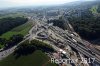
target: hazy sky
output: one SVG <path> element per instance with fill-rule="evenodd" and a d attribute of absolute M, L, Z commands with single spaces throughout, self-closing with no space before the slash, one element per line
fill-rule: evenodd
<path fill-rule="evenodd" d="M 0 8 L 9 7 L 22 6 L 28 6 L 32 5 L 36 6 L 45 5 L 56 5 L 70 2 L 77 1 L 82 1 L 80 0 L 0 0 Z M 87 0 L 89 1 L 91 0 Z"/>

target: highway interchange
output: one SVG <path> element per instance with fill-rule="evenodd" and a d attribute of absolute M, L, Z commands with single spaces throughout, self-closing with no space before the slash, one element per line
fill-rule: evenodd
<path fill-rule="evenodd" d="M 81 38 L 73 34 L 75 33 L 72 31 L 73 32 L 69 31 L 71 32 L 62 29 L 56 26 L 51 25 L 47 23 L 44 22 L 46 21 L 41 21 L 36 19 L 36 23 L 35 26 L 33 26 L 29 32 L 29 33 L 22 42 L 21 42 L 15 46 L 7 50 L 5 50 L 1 52 L 0 53 L 0 60 L 1 60 L 6 57 L 10 54 L 13 53 L 17 46 L 24 42 L 24 41 L 28 40 L 32 41 L 31 40 L 40 38 L 41 39 L 45 39 L 49 40 L 47 39 L 51 40 L 50 44 L 55 50 L 59 50 L 60 48 L 55 44 L 53 43 L 57 42 L 57 39 L 52 38 L 54 39 L 49 38 L 53 36 L 51 36 L 52 34 L 48 31 L 50 30 L 54 32 L 54 33 L 60 37 L 59 41 L 65 46 L 70 45 L 68 46 L 72 47 L 82 54 L 88 57 L 89 58 L 95 58 L 95 62 L 100 63 L 100 58 L 97 56 L 100 56 L 100 52 L 96 50 L 94 49 L 96 48 L 92 48 L 92 49 L 85 46 L 85 42 L 82 41 Z M 46 30 L 47 31 L 47 35 L 43 36 L 45 37 L 38 36 L 39 33 L 44 32 L 44 34 Z M 65 54 L 65 55 L 69 58 L 67 54 Z"/>
<path fill-rule="evenodd" d="M 97 55 L 99 55 L 100 56 L 100 54 L 99 51 L 96 51 L 95 48 L 93 48 L 92 49 L 85 46 L 85 44 L 84 44 L 85 42 L 83 42 L 80 37 L 77 37 L 77 36 L 73 36 L 71 34 L 59 28 L 54 26 L 50 26 L 48 24 L 44 23 L 44 28 L 47 30 L 49 28 L 54 31 L 56 34 L 60 35 L 62 38 L 61 39 L 63 39 L 63 42 L 61 41 L 64 45 L 68 44 L 70 46 L 77 50 L 79 52 L 88 57 L 88 58 L 95 58 L 95 60 L 97 63 L 100 63 L 100 58 Z M 43 23 L 42 23 L 42 26 L 43 26 Z M 40 28 L 40 29 L 43 29 L 43 28 Z M 40 30 L 40 32 L 43 32 Z M 74 39 L 73 41 L 72 39 Z M 72 33 L 73 34 L 73 32 Z M 75 42 L 75 41 L 77 41 Z M 96 55 L 96 54 L 98 54 Z M 38 29 L 39 30 L 39 29 Z M 33 34 L 33 33 L 32 33 Z M 80 38 L 80 39 L 79 38 Z"/>

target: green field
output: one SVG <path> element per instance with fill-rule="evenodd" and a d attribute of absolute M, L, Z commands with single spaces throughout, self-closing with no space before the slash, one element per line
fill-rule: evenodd
<path fill-rule="evenodd" d="M 0 36 L 1 38 L 5 38 L 8 39 L 13 35 L 19 34 L 26 35 L 33 25 L 32 26 L 32 22 L 28 22 L 24 24 L 15 28 L 10 31 L 7 32 Z"/>
<path fill-rule="evenodd" d="M 29 55 L 25 56 L 20 56 L 17 60 L 13 54 L 9 55 L 8 57 L 1 61 L 0 62 L 0 66 L 58 66 L 55 64 L 53 64 L 49 62 L 48 63 L 49 57 L 42 52 L 43 51 L 37 50 L 36 51 Z"/>

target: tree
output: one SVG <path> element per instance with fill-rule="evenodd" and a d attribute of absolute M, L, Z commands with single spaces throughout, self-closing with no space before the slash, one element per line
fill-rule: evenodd
<path fill-rule="evenodd" d="M 14 18 L 10 17 L 5 17 L 7 18 L 1 18 L 0 21 L 0 35 L 1 35 L 6 32 L 9 31 L 14 28 L 27 22 L 29 20 L 27 18 L 19 17 Z"/>
<path fill-rule="evenodd" d="M 14 36 L 10 37 L 10 40 L 15 42 L 16 43 L 20 42 L 21 41 L 22 41 L 24 36 L 20 34 L 16 34 L 18 35 L 12 35 Z"/>
<path fill-rule="evenodd" d="M 18 35 L 14 35 L 11 37 L 10 38 L 7 43 L 5 47 L 6 49 L 11 47 L 17 44 L 21 41 L 23 40 L 23 35 L 19 34 Z"/>
<path fill-rule="evenodd" d="M 7 41 L 5 38 L 0 38 L 0 44 L 2 45 L 6 45 Z"/>

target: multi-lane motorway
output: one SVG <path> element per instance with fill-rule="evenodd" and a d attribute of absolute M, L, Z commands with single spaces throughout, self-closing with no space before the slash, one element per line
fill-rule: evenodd
<path fill-rule="evenodd" d="M 56 34 L 59 34 L 61 37 L 64 37 L 62 38 L 65 41 L 63 42 L 64 45 L 68 45 L 74 48 L 75 49 L 79 52 L 88 57 L 88 58 L 95 58 L 95 60 L 96 62 L 100 63 L 100 58 L 99 57 L 97 57 L 97 55 L 100 55 L 100 53 L 99 52 L 95 50 L 95 48 L 90 49 L 90 48 L 85 46 L 85 42 L 82 41 L 82 40 L 80 40 L 81 38 L 76 36 L 73 36 L 71 34 L 73 34 L 73 32 L 72 33 L 69 33 L 62 29 L 54 26 L 51 26 L 43 22 L 42 23 L 39 23 L 39 25 L 45 26 L 44 27 L 47 27 L 48 26 L 49 29 L 53 30 Z M 39 32 L 37 33 L 44 31 L 42 30 L 43 28 L 41 27 L 40 29 L 39 26 L 37 28 Z M 34 34 L 34 32 L 32 34 Z M 77 42 L 75 42 L 76 40 Z M 75 39 L 73 40 L 73 39 Z M 98 54 L 96 55 L 96 54 Z M 36 28 L 35 29 L 36 29 Z M 38 28 L 39 28 L 39 29 Z M 72 29 L 72 28 L 71 28 Z M 42 30 L 42 31 L 41 30 Z M 37 34 L 36 34 L 37 35 Z"/>
<path fill-rule="evenodd" d="M 84 55 L 90 58 L 95 58 L 95 61 L 99 63 L 100 63 L 100 58 L 99 58 L 95 55 L 94 54 L 100 54 L 100 53 L 97 53 L 99 52 L 94 49 L 90 50 L 88 49 L 91 49 L 87 47 L 82 43 L 86 43 L 78 40 L 80 39 L 76 39 L 79 37 L 71 36 L 72 35 L 65 32 L 65 31 L 59 28 L 60 29 L 54 28 L 56 27 L 51 27 L 52 29 L 53 30 L 61 36 L 65 38 L 63 39 L 64 41 L 65 46 L 67 43 L 69 45 Z M 74 39 L 78 42 L 76 42 L 71 39 Z M 93 54 L 91 53 L 92 51 L 93 53 Z M 61 30 L 63 31 L 60 31 Z M 67 39 L 66 40 L 66 38 L 67 38 Z M 81 43 L 81 44 L 80 45 L 80 43 Z"/>
<path fill-rule="evenodd" d="M 84 44 L 85 42 L 82 42 L 82 40 L 79 39 L 79 37 L 76 36 L 73 36 L 71 34 L 57 27 L 54 26 L 50 26 L 47 24 L 46 23 L 43 24 L 42 22 L 42 26 L 46 27 L 45 26 L 48 26 L 49 29 L 53 30 L 56 34 L 59 34 L 61 37 L 64 37 L 62 38 L 65 41 L 63 43 L 64 45 L 68 45 L 74 48 L 74 49 L 76 49 L 77 51 L 90 58 L 95 58 L 95 60 L 96 62 L 100 63 L 100 58 L 99 58 L 95 55 L 94 54 L 98 54 L 99 55 L 98 51 L 95 50 L 95 49 L 90 50 L 90 48 L 86 47 L 85 44 Z M 38 29 L 38 32 L 36 33 L 36 35 L 40 32 L 42 32 L 43 31 L 43 28 L 41 27 L 40 29 L 39 26 L 34 29 Z M 34 32 L 30 34 L 34 34 Z M 75 41 L 77 41 L 76 43 Z M 93 52 L 92 54 L 91 52 Z M 73 39 L 75 39 L 73 40 Z M 74 41 L 74 40 L 76 40 Z M 41 25 L 41 24 L 40 24 Z M 39 29 L 38 29 L 39 28 Z M 32 32 L 32 31 L 31 31 Z M 35 31 L 36 32 L 36 31 Z M 73 32 L 72 32 L 73 33 Z"/>
<path fill-rule="evenodd" d="M 73 34 L 73 30 L 72 33 L 66 32 L 66 31 L 60 28 L 56 27 L 52 25 L 46 24 L 48 23 L 40 22 L 36 22 L 35 26 L 33 27 L 32 28 L 29 32 L 29 34 L 26 38 L 26 39 L 22 41 L 22 42 L 15 46 L 9 49 L 2 52 L 0 52 L 0 59 L 1 59 L 7 56 L 13 52 L 17 46 L 26 40 L 31 40 L 35 39 L 40 32 L 44 32 L 45 30 L 49 30 L 49 29 L 53 31 L 54 33 L 59 35 L 61 38 L 61 40 L 64 40 L 60 42 L 62 42 L 65 46 L 68 45 L 72 47 L 82 54 L 88 57 L 89 58 L 95 58 L 95 61 L 98 63 L 100 63 L 100 58 L 96 56 L 99 55 L 100 57 L 100 55 L 99 51 L 96 51 L 95 48 L 92 48 L 92 49 L 85 46 L 85 41 L 84 43 L 81 39 L 80 41 L 81 38 L 77 36 L 73 36 L 72 34 Z M 58 51 L 59 46 L 58 49 L 56 45 L 54 45 L 53 46 L 53 47 L 57 48 Z M 48 32 L 47 38 L 48 38 L 50 34 Z M 92 52 L 94 53 L 91 53 Z"/>

